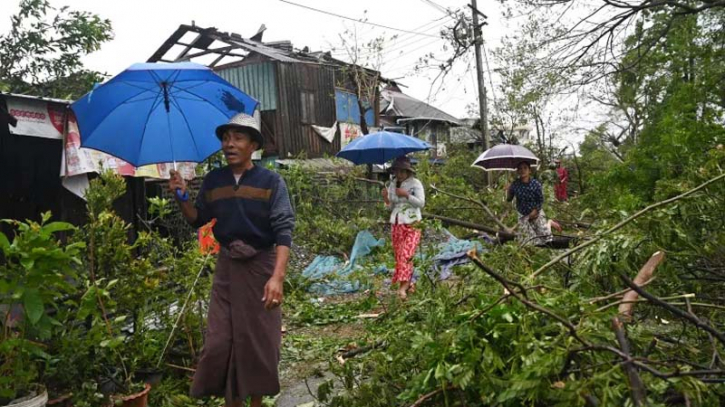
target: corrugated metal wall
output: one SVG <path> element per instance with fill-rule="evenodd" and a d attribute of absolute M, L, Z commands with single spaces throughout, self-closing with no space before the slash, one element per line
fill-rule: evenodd
<path fill-rule="evenodd" d="M 326 155 L 333 155 L 340 150 L 339 136 L 331 143 L 327 142 L 312 129 L 311 124 L 327 127 L 332 126 L 336 119 L 335 107 L 334 70 L 330 67 L 311 64 L 298 64 L 277 63 L 279 83 L 279 107 L 278 111 L 281 115 L 282 134 L 284 134 L 281 145 L 278 145 L 282 157 L 296 156 L 302 153 L 309 158 L 320 157 Z M 307 92 L 313 94 L 314 106 L 307 104 L 305 108 L 310 118 L 310 123 L 303 123 L 302 116 L 302 92 Z"/>
<path fill-rule="evenodd" d="M 330 127 L 336 122 L 335 79 L 335 68 L 316 64 L 296 63 L 284 63 L 276 61 L 269 61 L 230 68 L 217 71 L 222 77 L 260 101 L 263 121 L 263 133 L 266 139 L 265 155 L 274 154 L 284 158 L 295 157 L 301 154 L 309 158 L 315 158 L 337 153 L 340 149 L 339 131 L 332 143 L 327 142 L 312 129 L 311 125 Z M 377 109 L 374 109 L 375 121 L 377 121 Z"/>
<path fill-rule="evenodd" d="M 275 72 L 275 65 L 271 62 L 264 62 L 257 64 L 252 64 L 236 67 L 224 69 L 217 72 L 220 76 L 259 101 L 261 106 L 261 111 L 273 110 L 277 109 L 278 104 L 277 95 L 277 84 Z"/>

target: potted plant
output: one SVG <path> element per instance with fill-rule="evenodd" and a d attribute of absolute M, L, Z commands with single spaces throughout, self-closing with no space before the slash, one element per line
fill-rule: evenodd
<path fill-rule="evenodd" d="M 79 251 L 83 247 L 82 243 L 63 245 L 56 238 L 55 233 L 75 230 L 72 225 L 60 222 L 49 222 L 51 213 L 44 213 L 41 222 L 6 220 L 1 221 L 15 226 L 16 233 L 12 241 L 0 232 L 0 252 L 5 261 L 0 265 L 0 314 L 2 318 L 0 336 L 0 406 L 27 407 L 44 406 L 47 400 L 47 391 L 38 383 L 43 374 L 43 366 L 50 356 L 46 351 L 47 345 L 43 342 L 50 340 L 62 324 L 58 320 L 58 314 L 63 312 L 57 305 L 61 297 L 77 290 L 73 283 L 76 278 L 75 265 L 79 264 Z"/>
<path fill-rule="evenodd" d="M 147 407 L 148 403 L 148 395 L 151 389 L 151 384 L 135 382 L 126 388 L 126 391 L 122 394 L 115 394 L 110 397 L 111 402 L 108 407 L 114 406 L 133 407 Z"/>
<path fill-rule="evenodd" d="M 77 317 L 78 320 L 89 320 L 86 337 L 95 344 L 92 358 L 93 370 L 87 379 L 96 381 L 95 392 L 89 391 L 75 399 L 80 403 L 85 403 L 89 397 L 97 405 L 145 406 L 150 387 L 135 380 L 135 333 L 138 320 L 145 303 L 145 283 L 149 261 L 135 253 L 136 245 L 129 243 L 128 232 L 130 225 L 119 217 L 113 209 L 112 203 L 125 192 L 125 182 L 123 178 L 107 170 L 91 182 L 90 188 L 86 191 L 88 220 L 82 234 L 88 248 L 84 256 L 87 273 L 86 292 L 83 296 Z M 102 394 L 104 401 L 98 404 L 97 394 Z"/>

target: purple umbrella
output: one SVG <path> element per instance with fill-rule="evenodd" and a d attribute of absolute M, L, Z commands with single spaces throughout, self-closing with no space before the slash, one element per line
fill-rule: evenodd
<path fill-rule="evenodd" d="M 499 170 L 510 171 L 515 171 L 518 164 L 523 161 L 529 163 L 532 167 L 537 168 L 539 164 L 539 160 L 531 151 L 524 147 L 518 145 L 506 144 L 500 144 L 485 151 L 474 161 L 473 166 L 479 167 L 487 171 Z"/>

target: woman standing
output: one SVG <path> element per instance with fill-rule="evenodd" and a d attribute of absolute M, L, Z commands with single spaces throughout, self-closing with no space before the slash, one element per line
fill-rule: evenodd
<path fill-rule="evenodd" d="M 507 201 L 511 202 L 516 197 L 516 207 L 519 214 L 518 226 L 519 230 L 518 239 L 523 244 L 541 245 L 551 241 L 552 239 L 551 231 L 542 208 L 544 199 L 543 196 L 542 185 L 538 180 L 531 178 L 531 168 L 528 162 L 522 161 L 517 166 L 517 173 L 519 177 L 508 189 Z"/>
<path fill-rule="evenodd" d="M 392 279 L 393 283 L 399 282 L 398 296 L 402 299 L 406 299 L 413 273 L 412 258 L 420 241 L 421 233 L 415 224 L 422 220 L 421 208 L 425 206 L 425 196 L 422 183 L 415 176 L 415 172 L 408 157 L 402 156 L 396 159 L 391 167 L 394 177 L 390 185 L 382 190 L 382 194 L 386 207 L 391 208 L 390 222 L 392 226 L 392 240 L 396 263 L 395 271 Z"/>

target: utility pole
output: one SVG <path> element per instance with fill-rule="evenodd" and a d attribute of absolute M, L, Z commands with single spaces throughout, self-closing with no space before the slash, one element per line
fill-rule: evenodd
<path fill-rule="evenodd" d="M 482 57 L 481 53 L 482 37 L 481 28 L 486 22 L 479 24 L 479 14 L 485 20 L 487 17 L 477 9 L 477 0 L 471 0 L 472 17 L 474 34 L 474 44 L 478 85 L 480 118 L 480 125 L 482 133 L 484 150 L 489 149 L 488 111 L 487 106 L 486 89 L 484 79 Z M 485 176 L 486 184 L 489 184 L 489 175 L 486 171 Z"/>

